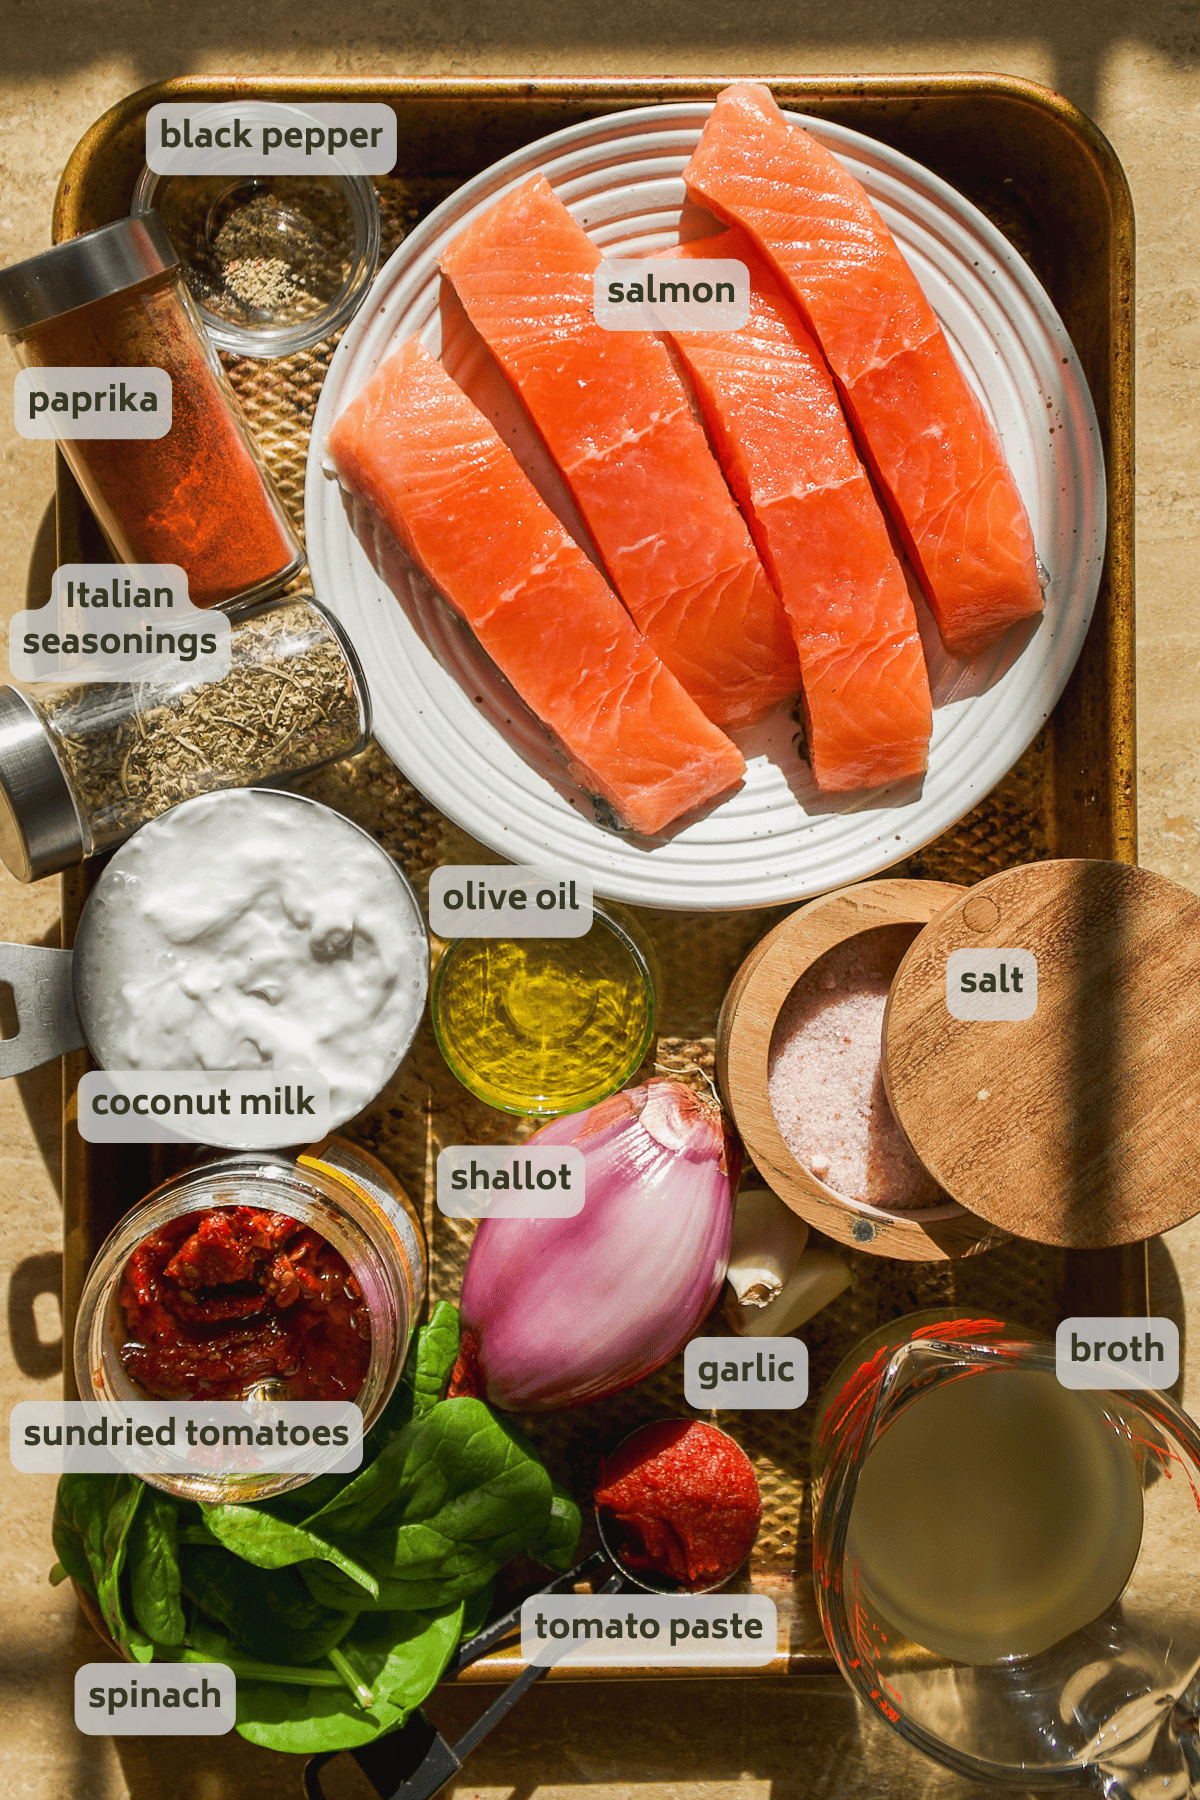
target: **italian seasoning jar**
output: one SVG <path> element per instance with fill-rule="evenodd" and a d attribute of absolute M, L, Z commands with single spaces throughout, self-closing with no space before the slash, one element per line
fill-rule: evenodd
<path fill-rule="evenodd" d="M 118 560 L 181 565 L 187 574 L 190 601 L 202 609 L 237 597 L 254 598 L 283 587 L 304 563 L 303 547 L 268 474 L 184 284 L 177 254 L 156 214 L 148 213 L 102 227 L 0 271 L 0 325 L 23 369 L 163 369 L 171 381 L 171 425 L 164 436 L 63 438 L 59 443 Z"/>
<path fill-rule="evenodd" d="M 426 1274 L 425 1236 L 412 1202 L 384 1166 L 357 1146 L 333 1136 L 294 1157 L 262 1152 L 218 1158 L 175 1177 L 133 1207 L 101 1247 L 83 1290 L 74 1338 L 74 1373 L 79 1396 L 120 1418 L 130 1401 L 351 1399 L 362 1413 L 364 1434 L 376 1422 L 397 1384 L 424 1298 Z M 304 1485 L 312 1474 L 214 1472 L 178 1473 L 155 1466 L 152 1452 L 136 1474 L 177 1498 L 212 1503 L 260 1500 Z M 202 1288 L 168 1271 L 174 1266 L 203 1276 Z M 288 1266 L 308 1273 L 295 1297 Z M 270 1234 L 273 1248 L 258 1255 L 253 1241 Z M 219 1265 L 228 1245 L 227 1277 Z"/>
<path fill-rule="evenodd" d="M 307 592 L 226 608 L 231 621 L 231 672 L 218 682 L 190 679 L 186 664 L 165 658 L 133 680 L 53 686 L 37 696 L 0 686 L 0 857 L 19 880 L 32 881 L 115 847 L 150 820 L 198 794 L 233 787 L 282 784 L 361 751 L 372 732 L 369 693 L 356 653 L 338 622 Z"/>

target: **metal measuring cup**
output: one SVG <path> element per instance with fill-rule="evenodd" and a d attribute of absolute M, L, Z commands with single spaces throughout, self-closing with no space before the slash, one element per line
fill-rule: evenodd
<path fill-rule="evenodd" d="M 84 1046 L 101 1069 L 118 1067 L 116 1050 L 102 1020 L 103 1005 L 124 973 L 109 922 L 126 907 L 139 879 L 136 869 L 146 854 L 146 837 L 167 819 L 178 821 L 190 811 L 226 811 L 248 793 L 337 819 L 339 829 L 358 834 L 386 863 L 395 885 L 397 919 L 422 919 L 419 904 L 409 881 L 369 834 L 348 819 L 307 796 L 276 790 L 225 789 L 188 800 L 140 828 L 114 853 L 84 905 L 73 950 L 0 943 L 0 979 L 11 986 L 17 1016 L 18 1032 L 0 1042 L 0 1076 L 18 1075 Z M 419 986 L 411 1030 L 394 1044 L 382 1087 L 405 1058 L 421 1018 L 428 989 L 429 960 L 427 939 L 416 973 Z M 362 1109 L 360 1102 L 347 1111 L 332 1111 L 328 1129 L 335 1130 Z"/>

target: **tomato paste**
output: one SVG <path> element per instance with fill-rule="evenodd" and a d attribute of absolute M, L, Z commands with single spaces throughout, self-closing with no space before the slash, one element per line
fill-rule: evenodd
<path fill-rule="evenodd" d="M 728 1580 L 743 1563 L 756 1539 L 763 1506 L 750 1459 L 733 1440 L 713 1426 L 698 1422 L 663 1422 L 642 1428 L 624 1441 L 605 1464 L 594 1497 L 608 1541 L 629 1571 L 672 1582 L 691 1592 L 711 1588 Z"/>
<path fill-rule="evenodd" d="M 236 1205 L 185 1215 L 147 1237 L 131 1255 L 121 1280 L 118 1301 L 127 1336 L 119 1355 L 128 1375 L 150 1394 L 163 1398 L 236 1399 L 264 1382 L 282 1383 L 281 1399 L 322 1401 L 355 1398 L 365 1381 L 371 1350 L 371 1326 L 364 1298 L 344 1258 L 321 1236 L 292 1216 Z"/>

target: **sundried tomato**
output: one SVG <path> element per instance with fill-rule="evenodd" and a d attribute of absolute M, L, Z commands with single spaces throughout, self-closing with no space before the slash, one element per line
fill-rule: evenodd
<path fill-rule="evenodd" d="M 369 1314 L 360 1289 L 343 1257 L 324 1238 L 291 1216 L 247 1207 L 226 1207 L 181 1217 L 145 1239 L 129 1257 L 117 1297 L 127 1336 L 119 1354 L 127 1373 L 147 1392 L 161 1398 L 230 1399 L 265 1381 L 281 1381 L 290 1400 L 335 1400 L 356 1397 L 366 1377 L 372 1343 Z"/>

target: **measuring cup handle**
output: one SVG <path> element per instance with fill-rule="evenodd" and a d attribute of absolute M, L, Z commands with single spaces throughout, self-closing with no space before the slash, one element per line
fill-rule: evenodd
<path fill-rule="evenodd" d="M 1173 1709 L 1160 1711 L 1131 1742 L 1118 1746 L 1089 1766 L 1093 1789 L 1105 1800 L 1196 1800 L 1200 1795 L 1200 1677 L 1178 1699 Z"/>
<path fill-rule="evenodd" d="M 83 1046 L 84 1040 L 74 1003 L 72 976 L 73 951 L 15 944 L 0 944 L 0 982 L 11 987 L 17 1016 L 17 1035 L 0 1041 L 0 1077 L 18 1075 Z"/>

